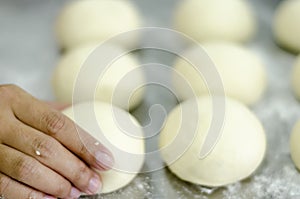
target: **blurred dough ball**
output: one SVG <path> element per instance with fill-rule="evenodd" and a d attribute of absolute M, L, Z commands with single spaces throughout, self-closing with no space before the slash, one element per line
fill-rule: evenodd
<path fill-rule="evenodd" d="M 67 49 L 73 48 L 86 43 L 95 42 L 102 42 L 118 34 L 136 29 L 140 27 L 142 22 L 138 12 L 134 6 L 127 0 L 77 0 L 66 5 L 58 17 L 56 25 L 56 31 L 59 42 L 62 48 Z M 138 40 L 138 36 L 135 34 L 122 39 L 119 41 L 112 41 L 124 47 L 131 47 L 137 45 Z"/>
<path fill-rule="evenodd" d="M 196 40 L 196 41 L 201 42 L 209 40 L 224 40 L 240 42 L 244 42 L 250 40 L 256 32 L 256 23 L 254 15 L 250 5 L 244 0 L 183 0 L 179 5 L 175 13 L 175 29 L 184 33 Z"/>
<path fill-rule="evenodd" d="M 98 140 L 112 152 L 115 161 L 115 165 L 113 169 L 108 171 L 99 171 L 103 183 L 102 190 L 99 190 L 99 193 L 108 193 L 119 189 L 129 184 L 135 177 L 142 167 L 144 162 L 144 158 L 145 148 L 144 144 L 142 128 L 141 127 L 133 116 L 123 110 L 108 104 L 100 102 L 85 102 L 80 104 L 76 104 L 62 112 L 73 120 L 82 128 Z M 123 119 L 132 121 L 132 124 L 136 126 L 135 131 L 131 131 L 129 126 L 123 125 L 121 129 L 118 123 Z M 97 124 L 94 124 L 93 121 L 97 121 Z"/>
<path fill-rule="evenodd" d="M 262 96 L 266 87 L 266 74 L 264 65 L 260 59 L 248 49 L 237 44 L 224 42 L 211 42 L 203 44 L 203 47 L 213 62 L 221 78 L 225 90 L 225 94 L 242 102 L 248 105 L 252 105 L 258 101 Z M 203 63 L 189 63 L 180 57 L 175 63 L 175 71 L 184 77 L 184 79 L 176 78 L 178 77 L 175 72 L 173 76 L 173 81 L 176 92 L 181 100 L 186 100 L 195 96 L 191 91 L 190 86 L 194 89 L 196 95 L 199 96 L 212 92 L 212 94 L 218 94 L 217 88 L 210 88 L 210 92 L 206 83 L 207 78 L 198 73 L 192 64 L 197 64 L 203 68 L 208 67 L 212 67 Z M 186 52 L 183 56 L 188 55 L 193 57 L 198 56 L 197 51 L 200 47 L 193 47 Z M 186 84 L 187 81 L 190 85 Z"/>
<path fill-rule="evenodd" d="M 145 82 L 145 78 L 143 72 L 139 66 L 139 62 L 135 56 L 131 54 L 126 54 L 116 60 L 110 60 L 113 62 L 108 66 L 104 66 L 100 64 L 96 63 L 91 67 L 95 67 L 95 69 L 85 73 L 81 77 L 81 81 L 84 76 L 85 78 L 84 82 L 76 83 L 78 75 L 89 55 L 96 49 L 97 54 L 97 44 L 88 44 L 72 50 L 63 55 L 58 63 L 53 75 L 52 83 L 53 83 L 54 92 L 58 101 L 69 103 L 72 103 L 74 91 L 73 91 L 75 87 L 77 93 L 74 99 L 76 101 L 84 101 L 96 99 L 102 101 L 113 104 L 126 110 L 131 110 L 140 104 L 144 96 L 144 89 L 143 85 Z M 108 45 L 107 48 L 106 54 L 99 54 L 99 56 L 107 57 L 110 53 L 123 52 L 119 47 Z M 95 86 L 95 81 L 92 77 L 96 75 L 92 73 L 100 70 L 99 74 L 96 74 L 98 82 Z M 93 94 L 91 96 L 90 89 L 95 89 Z M 81 96 L 77 96 L 79 92 Z"/>
<path fill-rule="evenodd" d="M 224 123 L 221 122 L 222 131 L 216 144 L 212 151 L 205 158 L 200 158 L 200 150 L 201 150 L 209 129 L 212 122 L 212 98 L 207 97 L 194 98 L 179 104 L 169 115 L 160 136 L 160 142 L 159 144 L 162 157 L 171 171 L 181 179 L 192 183 L 210 187 L 224 186 L 244 179 L 253 174 L 263 161 L 266 149 L 266 138 L 263 127 L 260 122 L 254 114 L 240 102 L 227 98 L 226 102 Z"/>
<path fill-rule="evenodd" d="M 282 1 L 278 8 L 276 12 L 273 27 L 274 25 L 274 34 L 276 39 L 279 44 L 280 45 L 286 48 L 296 52 L 300 52 L 300 0 L 284 0 L 286 1 Z"/>
<path fill-rule="evenodd" d="M 298 100 L 300 100 L 300 55 L 298 56 L 293 69 L 292 74 L 292 84 L 293 90 Z"/>
<path fill-rule="evenodd" d="M 300 120 L 295 126 L 292 132 L 290 140 L 290 150 L 292 159 L 297 168 L 300 170 L 300 143 L 299 145 L 300 139 Z"/>

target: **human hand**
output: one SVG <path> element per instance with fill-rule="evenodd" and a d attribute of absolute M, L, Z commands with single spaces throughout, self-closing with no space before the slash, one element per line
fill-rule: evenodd
<path fill-rule="evenodd" d="M 0 182 L 0 194 L 7 199 L 24 199 L 78 198 L 81 192 L 92 194 L 96 193 L 101 186 L 101 180 L 99 175 L 91 169 L 106 170 L 112 167 L 113 163 L 113 159 L 111 153 L 95 139 L 78 127 L 69 119 L 58 111 L 52 108 L 49 104 L 39 101 L 18 87 L 13 85 L 0 85 Z M 89 146 L 88 150 L 85 146 Z"/>

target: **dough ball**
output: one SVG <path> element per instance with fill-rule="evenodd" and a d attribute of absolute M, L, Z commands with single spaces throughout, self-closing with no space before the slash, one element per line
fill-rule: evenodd
<path fill-rule="evenodd" d="M 210 40 L 221 40 L 243 42 L 250 40 L 256 32 L 256 24 L 254 15 L 250 5 L 244 0 L 221 0 L 223 1 L 215 0 L 184 0 L 180 2 L 175 14 L 175 29 L 186 34 L 199 42 Z"/>
<path fill-rule="evenodd" d="M 298 100 L 300 100 L 300 57 L 299 55 L 294 66 L 294 68 L 292 72 L 292 84 L 293 90 Z"/>
<path fill-rule="evenodd" d="M 171 171 L 181 179 L 192 183 L 210 187 L 224 186 L 247 178 L 252 175 L 263 161 L 266 149 L 266 138 L 263 127 L 255 115 L 247 108 L 239 102 L 231 99 L 226 99 L 226 108 L 225 119 L 222 127 L 222 133 L 213 150 L 204 158 L 200 158 L 200 152 L 212 121 L 212 102 L 209 96 L 191 99 L 180 104 L 171 112 L 161 133 L 160 138 L 160 146 L 162 158 L 166 163 Z M 197 128 L 193 128 L 194 123 L 198 125 Z M 194 112 L 198 106 L 198 113 Z"/>
<path fill-rule="evenodd" d="M 113 169 L 108 171 L 98 171 L 101 176 L 103 184 L 101 193 L 108 193 L 119 189 L 129 184 L 135 177 L 142 167 L 144 162 L 144 155 L 145 151 L 144 140 L 140 139 L 143 135 L 142 129 L 134 117 L 123 110 L 112 106 L 112 105 L 100 102 L 86 102 L 76 105 L 63 111 L 63 113 L 73 120 L 82 128 L 88 132 L 110 150 L 114 154 L 115 165 Z M 134 131 L 130 131 L 130 127 L 123 124 L 121 129 L 119 122 L 123 119 L 127 121 L 128 117 L 136 127 Z M 92 112 L 93 114 L 90 113 L 91 107 L 93 107 Z M 97 121 L 98 124 L 94 124 L 93 121 Z M 121 152 L 115 149 L 117 148 L 123 152 Z M 114 147 L 110 147 L 111 143 Z"/>
<path fill-rule="evenodd" d="M 295 126 L 292 132 L 290 140 L 290 150 L 292 159 L 297 168 L 300 170 L 300 147 L 299 143 L 300 137 L 300 120 Z"/>
<path fill-rule="evenodd" d="M 142 86 L 145 82 L 145 78 L 143 72 L 139 66 L 139 62 L 135 56 L 131 54 L 127 54 L 115 60 L 111 60 L 113 64 L 106 66 L 95 64 L 95 70 L 89 70 L 88 74 L 84 72 L 86 81 L 80 83 L 79 87 L 77 82 L 77 77 L 83 65 L 91 52 L 95 53 L 95 48 L 97 54 L 97 44 L 88 44 L 72 50 L 63 55 L 58 63 L 53 75 L 53 88 L 58 101 L 69 103 L 72 102 L 74 88 L 76 88 L 77 93 L 83 94 L 80 96 L 76 95 L 75 101 L 84 101 L 96 99 L 102 101 L 110 103 L 127 110 L 130 110 L 136 107 L 143 100 L 144 92 L 144 88 Z M 117 51 L 124 52 L 119 47 L 113 46 L 107 46 L 107 50 L 105 53 L 109 54 Z M 89 78 L 96 74 L 89 74 L 99 70 L 101 71 L 97 77 L 98 81 L 96 85 L 92 78 Z M 88 89 L 95 88 L 95 97 L 88 94 Z M 104 53 L 98 56 L 106 56 Z"/>
<path fill-rule="evenodd" d="M 66 5 L 58 17 L 56 25 L 56 32 L 58 40 L 62 48 L 69 49 L 92 42 L 102 42 L 118 34 L 136 29 L 140 27 L 142 23 L 139 14 L 134 6 L 127 0 L 77 0 Z M 121 39 L 121 41 L 113 41 L 125 47 L 131 47 L 136 45 L 138 40 L 138 35 L 131 35 L 130 38 L 126 37 L 126 39 Z"/>
<path fill-rule="evenodd" d="M 300 0 L 284 0 L 286 1 L 282 1 L 277 10 L 275 14 L 274 22 L 273 26 L 275 39 L 276 39 L 279 45 L 286 48 L 296 52 L 300 52 Z"/>
<path fill-rule="evenodd" d="M 204 48 L 216 67 L 222 80 L 226 95 L 241 101 L 247 105 L 251 105 L 258 101 L 262 96 L 266 87 L 266 73 L 262 61 L 254 54 L 249 50 L 237 44 L 222 42 L 211 42 L 203 45 Z M 190 63 L 179 57 L 175 64 L 175 71 L 184 77 L 185 80 L 178 78 L 178 76 L 175 72 L 173 76 L 173 81 L 176 93 L 181 100 L 185 100 L 191 98 L 194 94 L 190 92 L 190 86 L 185 83 L 188 82 L 194 90 L 196 95 L 200 96 L 208 93 L 207 83 L 206 85 L 207 78 L 198 73 L 192 64 L 196 64 L 205 68 L 210 66 L 204 65 L 207 63 Z M 188 50 L 183 56 L 189 55 L 190 56 L 198 56 L 197 51 L 200 47 L 195 47 Z M 214 93 L 218 92 L 216 88 L 211 88 L 210 92 Z"/>

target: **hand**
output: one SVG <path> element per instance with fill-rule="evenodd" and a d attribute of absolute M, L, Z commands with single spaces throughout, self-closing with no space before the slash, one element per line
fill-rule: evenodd
<path fill-rule="evenodd" d="M 112 167 L 113 161 L 111 153 L 102 145 L 95 144 L 96 140 L 77 126 L 69 119 L 58 111 L 52 108 L 47 104 L 36 99 L 18 87 L 13 85 L 0 85 L 0 194 L 7 199 L 12 199 L 73 198 L 78 198 L 81 192 L 89 194 L 94 194 L 101 186 L 100 176 L 91 169 L 106 170 Z M 85 146 L 89 146 L 88 150 Z"/>
<path fill-rule="evenodd" d="M 48 105 L 54 109 L 61 111 L 70 106 L 71 106 L 71 104 L 65 103 L 51 102 L 46 102 Z"/>

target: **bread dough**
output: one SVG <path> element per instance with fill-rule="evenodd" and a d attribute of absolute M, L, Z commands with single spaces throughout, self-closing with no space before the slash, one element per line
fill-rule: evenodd
<path fill-rule="evenodd" d="M 144 87 L 140 87 L 145 84 L 145 78 L 143 72 L 139 67 L 139 63 L 136 58 L 131 54 L 127 54 L 118 59 L 109 66 L 98 66 L 103 68 L 102 72 L 99 76 L 99 80 L 98 85 L 92 85 L 95 83 L 89 82 L 90 75 L 88 74 L 84 83 L 79 87 L 76 86 L 76 79 L 85 61 L 93 50 L 96 49 L 97 44 L 88 44 L 70 51 L 63 55 L 58 63 L 53 75 L 53 88 L 58 101 L 69 103 L 73 102 L 72 101 L 74 85 L 78 89 L 81 95 L 81 98 L 75 100 L 80 101 L 93 100 L 94 97 L 98 100 L 110 103 L 127 110 L 135 108 L 143 99 L 144 93 Z M 113 46 L 107 46 L 107 53 L 115 51 L 124 52 L 119 47 Z M 96 88 L 95 95 L 96 96 L 90 96 L 87 92 L 87 88 Z M 107 55 L 98 55 L 102 57 Z"/>
<path fill-rule="evenodd" d="M 297 168 L 300 169 L 300 147 L 299 143 L 300 137 L 300 120 L 295 126 L 292 132 L 290 140 L 290 150 L 292 159 Z"/>
<path fill-rule="evenodd" d="M 295 126 L 292 132 L 290 142 L 290 147 L 292 159 L 297 168 L 300 169 L 300 147 L 299 143 L 300 137 L 300 120 Z"/>
<path fill-rule="evenodd" d="M 293 69 L 292 74 L 292 84 L 293 90 L 298 100 L 300 100 L 300 56 L 298 56 Z"/>
<path fill-rule="evenodd" d="M 162 158 L 166 163 L 171 171 L 181 179 L 192 183 L 210 187 L 224 186 L 247 178 L 256 170 L 263 161 L 266 149 L 266 138 L 263 127 L 255 115 L 247 108 L 239 102 L 228 98 L 226 100 L 226 110 L 222 133 L 219 140 L 210 154 L 203 159 L 199 159 L 200 150 L 205 139 L 212 120 L 212 104 L 211 97 L 204 97 L 191 99 L 180 104 L 171 112 L 161 133 L 159 146 L 161 151 Z M 199 125 L 196 131 L 192 130 L 191 124 L 194 122 Z M 198 115 L 188 114 L 193 112 L 198 106 Z M 182 144 L 190 143 L 189 147 L 183 148 Z M 185 140 L 192 137 L 192 140 Z M 179 139 L 177 143 L 175 139 Z"/>
<path fill-rule="evenodd" d="M 135 118 L 123 110 L 101 102 L 85 102 L 74 106 L 63 111 L 63 113 L 69 117 L 103 144 L 113 153 L 115 161 L 115 165 L 113 169 L 105 172 L 98 171 L 101 176 L 103 185 L 101 193 L 108 193 L 119 189 L 129 184 L 135 177 L 142 167 L 144 162 L 144 155 L 145 151 L 144 140 L 142 139 L 143 135 L 142 129 Z M 115 120 L 116 116 L 116 114 L 118 119 L 125 119 L 129 118 L 136 125 L 135 132 L 128 132 L 130 128 L 126 126 L 121 129 L 119 128 L 118 121 Z M 90 114 L 89 110 L 92 105 L 94 105 L 94 111 L 95 115 Z M 97 123 L 95 129 L 95 124 L 93 124 L 93 117 L 96 116 Z M 108 141 L 114 146 L 114 148 L 109 147 Z M 118 152 L 115 147 L 123 152 L 122 153 Z"/>
<path fill-rule="evenodd" d="M 281 3 L 277 9 L 276 14 L 275 12 L 274 25 L 273 23 L 274 29 L 274 34 L 276 39 L 279 44 L 280 45 L 286 48 L 296 52 L 300 52 L 300 0 L 284 0 L 286 1 L 281 1 Z"/>
<path fill-rule="evenodd" d="M 120 33 L 136 29 L 142 26 L 141 18 L 136 8 L 127 0 L 77 0 L 66 5 L 58 17 L 56 25 L 56 33 L 58 41 L 62 48 L 71 49 L 78 46 L 93 42 L 102 42 Z M 120 41 L 113 41 L 125 47 L 136 46 L 138 39 L 138 35 L 131 35 L 132 37 L 124 39 Z"/>
<path fill-rule="evenodd" d="M 182 0 L 179 4 L 175 14 L 175 29 L 186 34 L 199 42 L 210 40 L 220 40 L 240 42 L 244 42 L 250 40 L 256 32 L 256 22 L 251 8 L 245 0 L 221 0 L 223 1 L 215 0 Z"/>
<path fill-rule="evenodd" d="M 253 53 L 249 50 L 237 44 L 226 42 L 210 42 L 203 45 L 203 46 L 207 53 L 214 63 L 223 83 L 223 86 L 225 90 L 225 94 L 242 102 L 247 105 L 251 105 L 258 101 L 262 96 L 265 90 L 267 82 L 266 73 L 262 61 Z M 206 83 L 207 79 L 197 72 L 192 64 L 202 65 L 206 63 L 190 63 L 182 58 L 178 58 L 174 66 L 175 71 L 173 77 L 173 82 L 176 92 L 181 100 L 185 100 L 195 96 L 193 93 L 187 91 L 192 90 L 188 88 L 186 82 L 190 83 L 190 85 L 194 90 L 196 95 L 200 96 L 209 92 Z M 197 56 L 196 52 L 199 47 L 195 48 L 195 47 L 188 50 L 183 56 L 189 55 L 192 56 Z M 210 92 L 215 93 L 218 89 L 210 88 Z M 181 75 L 186 79 L 179 78 L 176 73 Z"/>

